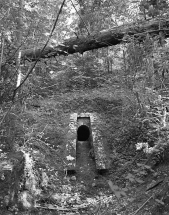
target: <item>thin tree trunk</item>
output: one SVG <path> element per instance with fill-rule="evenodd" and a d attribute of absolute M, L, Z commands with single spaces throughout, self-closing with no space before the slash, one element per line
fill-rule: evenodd
<path fill-rule="evenodd" d="M 17 43 L 16 41 L 17 47 L 20 47 L 22 42 L 22 28 L 23 24 L 22 20 L 23 8 L 23 1 L 25 0 L 19 0 L 19 4 L 18 17 L 17 22 L 16 35 Z M 17 57 L 16 65 L 18 73 L 16 88 L 17 87 L 20 85 L 22 78 L 21 64 L 21 50 L 22 49 L 18 48 L 18 52 Z"/>

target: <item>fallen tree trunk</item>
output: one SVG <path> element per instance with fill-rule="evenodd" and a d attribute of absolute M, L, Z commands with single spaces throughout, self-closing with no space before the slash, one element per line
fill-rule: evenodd
<path fill-rule="evenodd" d="M 158 35 L 161 30 L 164 33 L 165 37 L 169 37 L 169 19 L 166 19 L 162 20 L 155 20 L 143 21 L 126 25 L 115 27 L 111 29 L 102 31 L 96 35 L 92 35 L 84 37 L 76 38 L 75 37 L 64 41 L 63 44 L 61 44 L 55 47 L 47 46 L 43 52 L 42 54 L 41 51 L 41 47 L 34 49 L 24 50 L 22 53 L 22 58 L 23 60 L 34 61 L 40 56 L 42 58 L 49 58 L 61 55 L 67 55 L 77 53 L 83 53 L 87 51 L 104 47 L 116 45 L 121 43 L 122 41 L 127 42 L 124 38 L 128 35 L 129 36 L 133 36 L 141 41 L 147 34 L 148 33 L 154 36 Z M 160 25 L 160 30 L 159 28 Z"/>

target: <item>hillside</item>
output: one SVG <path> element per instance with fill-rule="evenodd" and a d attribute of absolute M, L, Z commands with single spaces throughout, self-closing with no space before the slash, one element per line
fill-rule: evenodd
<path fill-rule="evenodd" d="M 169 210 L 168 202 L 169 190 L 168 178 L 169 158 L 169 65 L 168 50 L 169 46 L 168 33 L 168 15 L 169 2 L 165 0 L 141 0 L 137 1 L 129 0 L 116 1 L 108 0 L 77 1 L 53 0 L 26 0 L 8 1 L 0 2 L 0 122 L 0 215 L 37 215 L 78 215 L 167 215 Z"/>

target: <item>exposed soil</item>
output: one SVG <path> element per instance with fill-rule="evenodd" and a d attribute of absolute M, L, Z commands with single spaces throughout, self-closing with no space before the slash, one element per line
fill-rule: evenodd
<path fill-rule="evenodd" d="M 62 143 L 67 140 L 59 139 L 60 130 L 57 127 L 53 128 L 54 123 L 51 125 L 53 134 L 48 131 L 46 133 L 47 141 L 56 147 L 51 150 L 45 143 L 43 138 L 44 148 L 43 150 L 42 144 L 38 147 L 40 159 L 44 162 L 37 165 L 43 164 L 44 168 L 43 169 L 52 180 L 49 188 L 44 191 L 47 197 L 42 200 L 44 201 L 39 201 L 39 207 L 35 208 L 35 211 L 18 212 L 19 215 L 41 214 L 78 215 L 87 214 L 91 215 L 95 214 L 100 215 L 128 215 L 135 213 L 140 208 L 141 208 L 137 215 L 163 215 L 168 214 L 168 198 L 169 194 L 168 190 L 168 162 L 164 165 L 159 165 L 153 172 L 140 179 L 143 179 L 143 183 L 135 182 L 131 182 L 124 177 L 133 170 L 131 169 L 139 168 L 134 166 L 135 164 L 128 166 L 128 163 L 134 159 L 135 153 L 135 139 L 132 144 L 128 139 L 124 139 L 118 149 L 119 150 L 114 150 L 114 136 L 107 135 L 109 124 L 110 130 L 114 135 L 117 130 L 121 133 L 119 121 L 120 108 L 116 108 L 118 104 L 115 99 L 111 107 L 110 112 L 115 118 L 107 117 L 105 133 L 106 139 L 112 147 L 111 157 L 111 166 L 109 174 L 102 176 L 97 173 L 94 157 L 92 154 L 91 135 L 88 139 L 88 130 L 85 126 L 90 127 L 90 119 L 78 119 L 78 126 L 86 125 L 81 129 L 85 128 L 85 134 L 81 136 L 80 140 L 77 139 L 76 158 L 76 175 L 65 176 L 62 163 L 63 163 Z M 117 197 L 108 184 L 108 180 L 112 181 L 113 185 L 122 188 L 127 188 L 126 196 Z M 158 182 L 161 178 L 165 180 L 156 187 L 147 192 L 146 191 L 147 187 L 150 187 L 152 183 Z M 101 100 L 99 104 L 98 100 L 96 105 L 104 108 L 109 105 Z M 3 214 L 14 214 L 14 212 L 6 211 L 0 212 L 0 215 Z M 46 125 L 46 119 L 55 119 L 52 114 L 52 117 L 45 118 L 45 122 L 38 124 Z M 144 205 L 144 204 L 153 194 L 156 198 L 152 198 Z M 66 95 L 72 102 L 76 103 L 71 97 Z M 53 105 L 44 103 L 49 107 Z M 52 192 L 52 198 L 48 193 Z M 68 106 L 70 102 L 65 101 Z M 92 102 L 88 101 L 87 106 Z M 103 108 L 100 113 L 104 113 Z M 65 116 L 65 120 L 67 124 L 67 119 Z M 126 142 L 130 142 L 128 146 Z M 58 137 L 55 133 L 58 132 Z M 53 158 L 51 153 L 51 152 L 53 152 Z M 43 154 L 45 158 L 42 159 Z M 110 106 L 112 101 L 111 100 L 109 106 Z"/>

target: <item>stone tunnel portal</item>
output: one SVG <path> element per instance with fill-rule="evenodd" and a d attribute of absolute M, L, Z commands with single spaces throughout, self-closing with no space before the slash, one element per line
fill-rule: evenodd
<path fill-rule="evenodd" d="M 85 125 L 82 125 L 78 128 L 77 133 L 77 137 L 78 141 L 87 141 L 89 139 L 90 133 L 89 127 Z"/>

